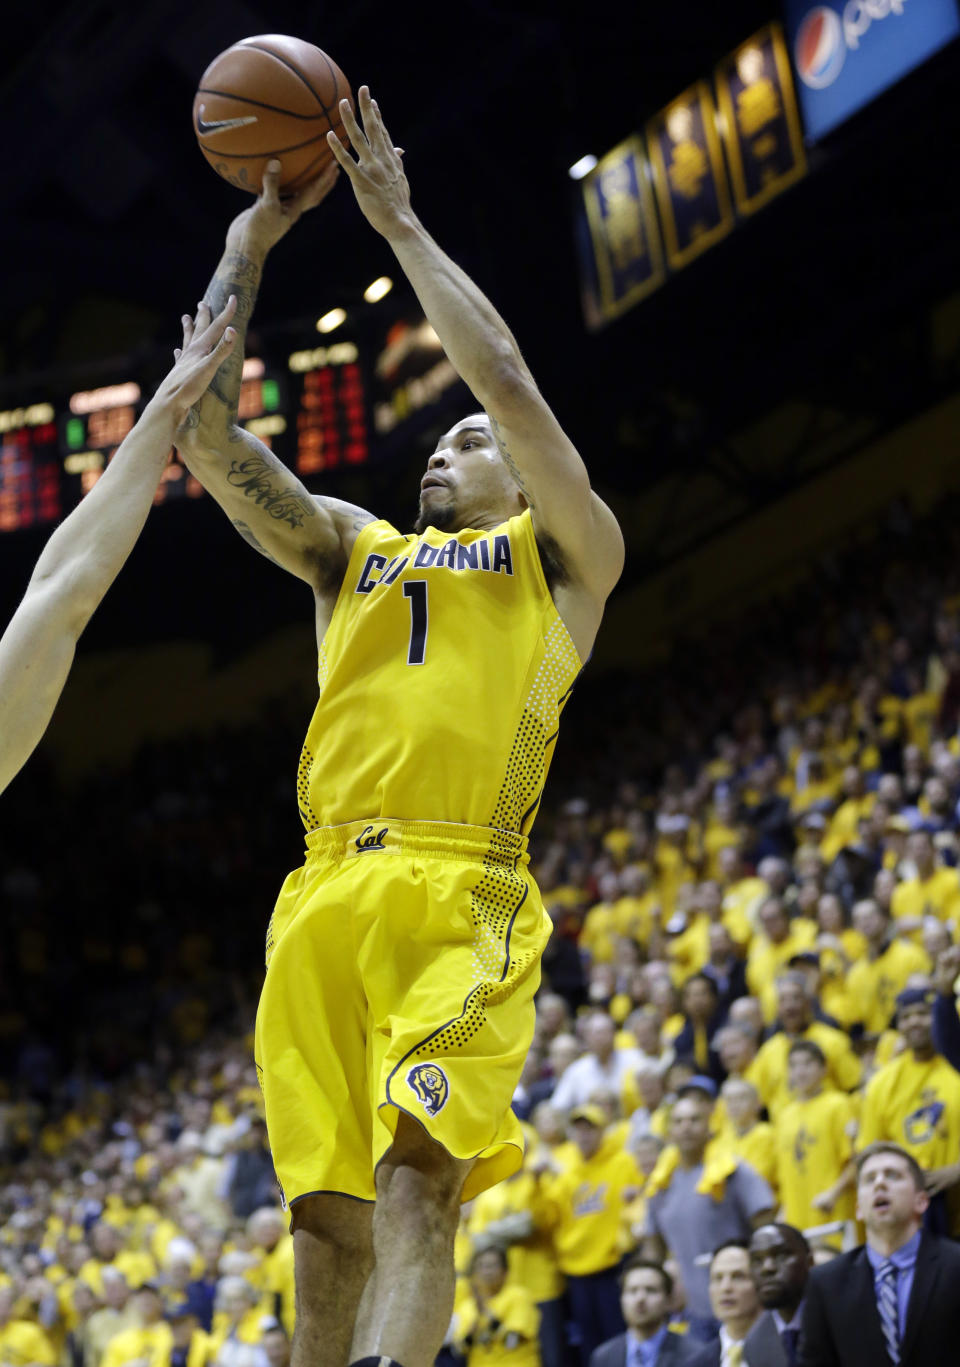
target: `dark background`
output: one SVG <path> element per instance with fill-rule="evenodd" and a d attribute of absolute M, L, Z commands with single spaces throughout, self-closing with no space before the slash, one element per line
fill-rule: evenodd
<path fill-rule="evenodd" d="M 554 5 L 469 3 L 394 7 L 362 0 L 349 6 L 156 3 L 138 6 L 98 3 L 30 6 L 9 29 L 0 99 L 5 165 L 0 249 L 6 272 L 0 330 L 0 403 L 29 402 L 53 382 L 101 383 L 134 369 L 148 382 L 162 373 L 182 312 L 198 298 L 220 253 L 225 226 L 246 200 L 212 173 L 194 144 L 189 112 L 199 75 L 215 54 L 243 35 L 293 32 L 329 50 L 353 81 L 370 83 L 396 140 L 404 146 L 415 207 L 438 240 L 490 294 L 515 331 L 541 387 L 624 521 L 630 551 L 625 587 L 756 506 L 779 498 L 799 478 L 795 453 L 773 449 L 747 467 L 723 454 L 742 425 L 790 397 L 891 427 L 955 383 L 930 349 L 929 309 L 958 286 L 956 44 L 812 150 L 810 176 L 603 333 L 587 335 L 580 314 L 568 166 L 588 150 L 600 156 L 778 11 L 770 0 L 678 5 L 610 4 L 561 17 Z M 211 598 L 219 603 L 242 562 L 206 501 L 199 507 L 163 508 L 93 630 L 93 641 L 124 631 L 208 631 Z M 267 268 L 255 325 L 267 331 L 341 303 L 349 309 L 376 274 L 397 274 L 388 247 L 363 221 L 343 181 L 330 200 L 281 244 Z M 665 475 L 682 485 L 712 468 L 711 517 L 667 538 L 630 515 L 636 495 Z M 402 522 L 409 519 L 432 430 L 372 477 L 333 482 L 329 487 Z M 176 622 L 127 612 L 143 596 L 143 572 L 156 555 L 184 590 Z M 42 538 L 24 534 L 0 538 L 1 607 L 10 610 Z M 285 592 L 301 595 L 254 567 L 277 612 Z M 229 634 L 234 620 L 227 602 L 214 629 Z"/>

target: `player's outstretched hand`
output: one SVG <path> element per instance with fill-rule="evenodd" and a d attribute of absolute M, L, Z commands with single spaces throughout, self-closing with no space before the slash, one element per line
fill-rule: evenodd
<path fill-rule="evenodd" d="M 372 99 L 368 87 L 364 85 L 358 90 L 358 104 L 362 117 L 362 128 L 346 99 L 340 102 L 341 119 L 358 160 L 353 159 L 334 132 L 328 132 L 327 141 L 337 161 L 350 178 L 360 208 L 373 227 L 385 237 L 409 220 L 411 214 L 409 185 L 403 170 L 401 149 L 394 146 L 384 124 L 376 101 Z"/>
<path fill-rule="evenodd" d="M 152 402 L 169 407 L 176 420 L 177 429 L 181 426 L 189 411 L 200 399 L 236 341 L 236 330 L 228 325 L 236 310 L 237 302 L 235 295 L 230 295 L 224 309 L 213 319 L 209 307 L 205 301 L 198 305 L 196 317 L 182 315 L 183 345 L 175 350 L 175 364 L 158 388 Z"/>
<path fill-rule="evenodd" d="M 243 244 L 248 248 L 255 247 L 266 253 L 289 231 L 304 213 L 317 206 L 329 194 L 339 177 L 339 166 L 333 161 L 319 176 L 296 195 L 281 199 L 278 188 L 283 164 L 275 159 L 268 162 L 263 178 L 261 193 L 252 207 L 244 210 L 232 221 L 227 237 L 227 246 Z"/>

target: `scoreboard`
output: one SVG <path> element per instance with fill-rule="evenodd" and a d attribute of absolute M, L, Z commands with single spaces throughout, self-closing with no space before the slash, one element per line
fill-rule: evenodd
<path fill-rule="evenodd" d="M 150 395 L 135 379 L 119 377 L 115 383 L 70 394 L 44 396 L 22 406 L 0 412 L 0 533 L 53 523 L 65 516 L 95 484 L 142 412 Z M 310 486 L 329 471 L 365 465 L 371 458 L 371 389 L 356 341 L 347 340 L 296 350 L 273 348 L 244 362 L 237 421 L 268 446 Z M 173 449 L 155 496 L 155 504 L 204 497 L 204 490 Z"/>
<path fill-rule="evenodd" d="M 462 387 L 434 331 L 417 308 L 398 301 L 393 307 L 361 318 L 354 336 L 296 347 L 305 340 L 302 325 L 273 334 L 261 353 L 244 360 L 238 407 L 238 422 L 267 445 L 310 488 L 319 488 L 327 474 L 393 458 L 405 434 L 418 430 L 414 418 L 462 399 Z M 71 393 L 33 395 L 25 405 L 0 412 L 0 533 L 53 523 L 65 516 L 96 483 L 143 410 L 152 392 L 130 373 L 104 385 Z M 205 497 L 204 490 L 173 449 L 153 500 L 158 504 Z"/>
<path fill-rule="evenodd" d="M 57 521 L 62 514 L 60 453 L 58 447 L 55 409 L 50 403 L 38 402 L 26 407 L 0 413 L 0 533 Z"/>

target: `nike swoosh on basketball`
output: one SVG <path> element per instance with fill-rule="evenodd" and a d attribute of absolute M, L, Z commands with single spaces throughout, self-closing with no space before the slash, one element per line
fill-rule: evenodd
<path fill-rule="evenodd" d="M 200 135 L 209 134 L 257 123 L 258 119 L 256 115 L 252 115 L 220 120 L 205 121 L 203 117 L 205 106 L 201 105 L 197 115 L 197 130 Z"/>

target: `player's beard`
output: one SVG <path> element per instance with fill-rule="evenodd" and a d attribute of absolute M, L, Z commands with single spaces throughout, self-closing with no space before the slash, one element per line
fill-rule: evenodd
<path fill-rule="evenodd" d="M 414 531 L 418 534 L 422 533 L 429 525 L 439 531 L 454 529 L 457 519 L 456 504 L 452 501 L 447 504 L 438 506 L 432 511 L 428 512 L 421 503 L 414 526 Z"/>

